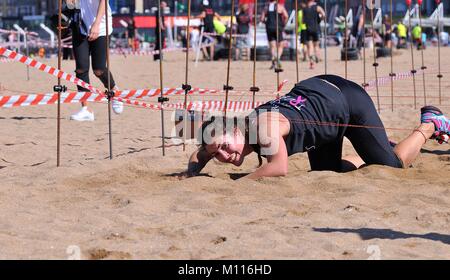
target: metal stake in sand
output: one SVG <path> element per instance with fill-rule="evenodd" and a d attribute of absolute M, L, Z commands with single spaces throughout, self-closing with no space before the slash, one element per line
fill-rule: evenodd
<path fill-rule="evenodd" d="M 187 23 L 186 34 L 187 44 L 186 48 L 185 69 L 185 82 L 182 86 L 182 88 L 185 92 L 184 103 L 183 107 L 184 109 L 184 123 L 183 144 L 183 151 L 185 151 L 185 147 L 187 130 L 187 119 L 188 115 L 187 106 L 187 99 L 189 91 L 193 88 L 191 86 L 188 82 L 189 62 L 190 37 L 190 28 L 191 6 L 191 0 L 188 0 L 188 14 Z M 175 6 L 175 10 L 177 9 Z"/>
<path fill-rule="evenodd" d="M 362 28 L 363 36 L 362 34 L 363 39 L 362 43 L 363 53 L 363 86 L 364 88 L 368 86 L 366 78 L 366 53 L 365 36 L 366 32 L 365 31 L 366 13 L 366 0 L 362 0 L 362 8 L 363 24 Z"/>
<path fill-rule="evenodd" d="M 29 57 L 28 39 L 27 37 L 28 31 L 27 33 L 27 28 L 23 29 L 17 24 L 14 24 L 13 27 L 17 30 L 18 38 L 18 43 L 20 43 L 20 39 L 20 35 L 22 35 L 24 39 L 25 51 L 27 57 Z M 28 65 L 26 66 L 27 70 L 27 81 L 31 80 L 30 79 L 29 74 L 29 67 Z M 20 44 L 19 45 L 19 53 L 20 51 Z"/>
<path fill-rule="evenodd" d="M 279 59 L 280 61 L 279 52 L 279 19 L 278 12 L 279 4 L 279 0 L 277 0 L 276 3 L 275 11 L 276 17 L 276 64 L 274 70 L 276 74 L 277 78 L 276 82 L 277 82 L 276 86 L 277 90 L 277 98 L 279 98 L 279 93 L 278 88 L 280 84 L 280 72 L 283 72 L 283 69 L 278 66 L 280 66 Z"/>
<path fill-rule="evenodd" d="M 375 74 L 375 81 L 376 87 L 377 101 L 378 113 L 380 113 L 380 101 L 379 92 L 378 79 L 378 75 L 377 68 L 379 65 L 377 61 L 376 51 L 375 42 L 375 38 L 374 19 L 374 11 L 372 11 L 376 8 L 380 8 L 382 7 L 378 7 L 379 2 L 375 1 L 373 1 L 369 7 L 369 8 L 371 12 L 371 21 L 372 33 L 373 49 L 374 61 L 373 65 Z"/>
<path fill-rule="evenodd" d="M 254 48 L 253 49 L 253 86 L 249 89 L 252 93 L 252 108 L 255 108 L 255 95 L 259 90 L 259 89 L 256 85 L 256 47 L 257 19 L 257 12 L 258 0 L 255 0 L 254 7 L 254 25 L 253 44 Z M 298 79 L 298 75 L 297 73 L 297 77 Z M 297 69 L 297 72 L 298 74 L 298 70 Z M 298 69 L 298 65 L 297 68 Z"/>
<path fill-rule="evenodd" d="M 298 2 L 299 1 L 295 0 L 295 32 L 295 50 L 296 68 L 296 82 L 300 81 L 299 80 L 299 71 L 298 54 L 298 34 L 299 24 L 298 20 L 299 14 L 298 6 Z"/>
<path fill-rule="evenodd" d="M 427 42 L 422 42 L 421 53 L 421 66 L 423 82 L 424 103 L 424 105 L 427 105 L 426 89 L 425 74 L 425 69 L 427 69 L 427 68 L 424 64 L 424 44 Z M 422 0 L 418 0 L 418 7 L 419 21 L 419 25 L 421 29 L 422 27 L 422 21 L 421 8 Z M 419 39 L 422 40 L 422 38 Z"/>
<path fill-rule="evenodd" d="M 327 21 L 327 0 L 325 0 L 324 5 L 324 11 L 325 15 L 324 22 L 325 26 L 324 24 L 324 73 L 327 74 L 327 44 L 328 38 Z M 298 82 L 298 77 L 297 80 Z M 297 1 L 296 2 L 297 4 Z"/>
<path fill-rule="evenodd" d="M 225 94 L 224 115 L 225 119 L 227 114 L 228 100 L 228 95 L 230 90 L 233 90 L 233 87 L 229 85 L 230 79 L 230 69 L 232 54 L 232 50 L 233 30 L 233 22 L 235 6 L 235 0 L 232 0 L 231 7 L 231 14 L 230 23 L 229 36 L 228 55 L 227 68 L 227 72 L 226 83 L 224 86 Z"/>
<path fill-rule="evenodd" d="M 347 33 L 348 33 L 347 17 L 348 11 L 348 2 L 349 1 L 345 0 L 345 8 L 344 17 L 345 19 L 344 24 L 345 28 L 344 35 L 344 44 L 345 62 L 345 77 L 347 80 L 348 74 L 348 41 L 349 37 Z"/>
<path fill-rule="evenodd" d="M 439 94 L 439 102 L 440 106 L 442 102 L 441 85 L 441 81 L 443 77 L 442 73 L 441 72 L 441 61 L 440 57 L 441 51 L 440 53 L 441 47 L 441 42 L 440 38 L 441 26 L 440 21 L 441 9 L 443 8 L 441 4 L 440 5 L 440 0 L 436 0 L 436 2 L 438 6 L 437 25 L 438 41 L 438 73 L 437 78 L 438 76 Z"/>
<path fill-rule="evenodd" d="M 390 54 L 390 73 L 389 75 L 391 79 L 391 107 L 392 113 L 394 110 L 394 77 L 397 75 L 394 73 L 393 66 L 393 44 L 391 39 Z M 390 36 L 392 36 L 393 32 L 393 0 L 390 0 Z"/>
<path fill-rule="evenodd" d="M 416 99 L 417 101 L 416 88 L 416 84 L 415 75 L 417 71 L 415 70 L 414 61 L 413 41 L 412 37 L 411 35 L 410 49 L 411 53 L 411 57 L 412 69 L 411 71 L 413 79 L 413 83 L 414 101 L 414 106 L 415 110 L 417 108 L 417 104 Z M 409 29 L 412 36 L 411 14 L 411 0 L 406 0 L 406 5 L 407 3 L 408 9 Z"/>
<path fill-rule="evenodd" d="M 105 1 L 105 11 L 106 33 L 106 60 L 107 82 L 107 88 L 105 96 L 106 94 L 108 101 L 108 113 L 109 143 L 109 154 L 110 152 L 109 158 L 111 159 L 113 158 L 112 143 L 112 128 L 111 107 L 111 101 L 114 96 L 114 92 L 111 91 L 110 63 L 109 54 L 110 50 L 109 45 L 109 21 L 108 17 L 109 17 L 108 13 L 109 1 Z"/>
<path fill-rule="evenodd" d="M 54 86 L 54 92 L 58 92 L 57 111 L 57 167 L 61 166 L 60 165 L 60 151 L 61 145 L 60 138 L 61 132 L 60 128 L 61 128 L 60 124 L 61 108 L 61 92 L 65 92 L 66 91 L 66 87 L 65 86 L 61 86 L 61 78 L 58 77 L 56 86 Z M 61 41 L 62 25 L 61 20 L 62 22 L 62 0 L 59 0 L 58 3 L 58 70 L 61 70 Z"/>
<path fill-rule="evenodd" d="M 26 51 L 26 56 L 29 57 L 29 52 L 28 39 L 28 35 L 27 28 L 25 28 L 24 36 L 24 40 Z M 27 65 L 27 81 L 31 80 L 30 79 L 29 65 L 28 67 Z"/>
<path fill-rule="evenodd" d="M 159 56 L 160 88 L 160 97 L 158 98 L 158 102 L 159 102 L 161 106 L 160 111 L 161 109 L 161 126 L 162 132 L 161 136 L 162 142 L 162 153 L 164 157 L 165 155 L 165 137 L 164 116 L 164 102 L 168 101 L 169 99 L 168 98 L 163 96 L 163 66 L 162 59 L 163 61 L 162 51 L 162 47 L 161 28 L 163 23 L 162 21 L 162 17 L 161 15 L 163 11 L 161 9 L 161 0 L 158 0 L 158 32 L 159 36 L 157 44 L 159 44 Z"/>

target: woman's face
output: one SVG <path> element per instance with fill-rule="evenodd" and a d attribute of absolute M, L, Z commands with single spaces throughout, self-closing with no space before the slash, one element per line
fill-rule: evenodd
<path fill-rule="evenodd" d="M 230 163 L 236 166 L 242 165 L 244 158 L 243 152 L 245 144 L 245 139 L 241 132 L 237 129 L 232 133 L 228 133 L 224 135 L 216 137 L 213 139 L 212 143 L 205 146 L 206 151 L 214 157 L 219 161 L 225 163 Z"/>

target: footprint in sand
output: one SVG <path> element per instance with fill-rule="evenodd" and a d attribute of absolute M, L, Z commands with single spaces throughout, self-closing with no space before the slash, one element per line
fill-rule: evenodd
<path fill-rule="evenodd" d="M 442 155 L 437 158 L 441 161 L 450 162 L 450 156 L 448 155 Z"/>
<path fill-rule="evenodd" d="M 360 212 L 360 209 L 358 207 L 351 205 L 346 206 L 343 210 L 345 211 L 352 212 L 354 211 L 359 212 Z"/>
<path fill-rule="evenodd" d="M 91 260 L 113 259 L 130 259 L 132 258 L 131 254 L 127 252 L 117 251 L 110 251 L 105 249 L 99 248 L 96 248 L 88 250 L 88 258 Z"/>
<path fill-rule="evenodd" d="M 222 236 L 218 236 L 212 240 L 211 239 L 211 243 L 215 244 L 216 245 L 223 243 L 227 241 L 227 238 Z"/>
<path fill-rule="evenodd" d="M 114 196 L 112 200 L 112 204 L 116 207 L 118 208 L 122 208 L 128 206 L 131 202 L 131 200 L 124 198 L 116 196 Z"/>
<path fill-rule="evenodd" d="M 105 234 L 104 239 L 109 240 L 118 240 L 125 239 L 125 235 L 118 233 L 110 233 L 106 235 Z"/>

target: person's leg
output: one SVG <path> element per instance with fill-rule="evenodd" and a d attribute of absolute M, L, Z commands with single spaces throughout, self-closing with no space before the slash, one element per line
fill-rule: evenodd
<path fill-rule="evenodd" d="M 284 47 L 284 41 L 280 41 L 278 44 L 278 59 L 280 60 L 283 53 Z"/>
<path fill-rule="evenodd" d="M 326 171 L 324 170 L 340 172 L 343 170 L 342 161 L 342 139 L 340 139 L 335 142 L 329 143 L 322 146 L 316 149 L 312 149 L 308 151 L 308 156 L 312 172 L 313 171 Z"/>
<path fill-rule="evenodd" d="M 319 41 L 315 41 L 317 42 L 314 42 L 314 52 L 316 60 L 316 64 L 319 60 L 320 62 L 320 50 Z"/>
<path fill-rule="evenodd" d="M 75 59 L 76 67 L 75 73 L 77 78 L 89 84 L 89 44 L 87 38 L 77 33 L 74 33 L 72 38 L 73 50 L 73 54 Z M 78 91 L 88 91 L 88 90 L 80 86 L 77 86 Z M 87 102 L 81 102 L 83 107 L 87 106 Z"/>
<path fill-rule="evenodd" d="M 410 166 L 418 156 L 422 147 L 426 142 L 426 140 L 430 138 L 433 134 L 435 130 L 435 127 L 433 123 L 422 123 L 419 127 L 414 130 L 409 136 L 395 146 L 394 151 L 399 158 L 400 158 L 403 163 L 405 167 Z"/>
<path fill-rule="evenodd" d="M 213 61 L 214 60 L 215 48 L 215 42 L 212 42 L 210 46 L 210 61 Z"/>
<path fill-rule="evenodd" d="M 309 59 L 311 60 L 311 59 L 313 52 L 313 42 L 312 40 L 308 40 L 307 43 L 307 54 Z"/>
<path fill-rule="evenodd" d="M 106 56 L 107 49 L 106 48 L 106 36 L 101 36 L 94 41 L 90 42 L 91 55 L 92 59 L 92 65 L 93 71 L 96 77 L 100 79 L 104 86 L 109 89 L 114 91 L 119 89 L 117 86 L 111 73 L 107 67 Z M 123 112 L 123 103 L 113 99 L 112 102 L 112 108 L 115 114 L 120 114 Z"/>
<path fill-rule="evenodd" d="M 413 133 L 395 147 L 395 151 L 404 162 L 408 165 L 412 163 L 419 153 L 421 148 L 427 139 L 432 139 L 438 137 L 443 134 L 450 136 L 450 120 L 446 117 L 444 115 L 440 109 L 433 106 L 426 106 L 421 109 L 421 125 L 413 131 Z"/>
<path fill-rule="evenodd" d="M 418 156 L 422 147 L 426 142 L 428 140 L 441 133 L 450 135 L 450 122 L 437 107 L 427 106 L 421 109 L 421 123 L 410 135 L 395 146 L 394 151 L 405 167 L 410 166 Z"/>
<path fill-rule="evenodd" d="M 402 163 L 403 158 L 399 157 L 391 146 L 382 122 L 370 97 L 360 86 L 355 83 L 334 75 L 323 75 L 317 77 L 327 81 L 337 86 L 341 91 L 347 100 L 349 106 L 350 116 L 349 127 L 346 128 L 345 136 L 349 139 L 357 153 L 366 164 L 377 164 L 400 168 L 404 166 Z M 361 161 L 356 158 L 353 160 L 346 159 L 353 162 L 356 167 L 361 166 Z M 356 125 L 361 127 L 355 127 L 351 125 Z"/>
<path fill-rule="evenodd" d="M 275 60 L 276 56 L 276 52 L 277 46 L 276 40 L 273 40 L 269 42 L 270 47 L 270 51 L 272 60 Z"/>
<path fill-rule="evenodd" d="M 248 38 L 245 38 L 245 46 L 247 55 L 247 59 L 245 60 L 249 61 L 251 57 L 250 50 L 251 52 L 250 47 L 250 43 Z"/>
<path fill-rule="evenodd" d="M 284 45 L 284 41 L 283 30 L 281 29 L 278 30 L 277 51 L 278 58 L 277 65 L 278 63 L 277 67 L 280 68 L 281 68 L 281 62 L 280 64 L 282 54 L 283 54 Z"/>
<path fill-rule="evenodd" d="M 300 33 L 300 45 L 299 49 L 301 53 L 302 57 L 302 61 L 306 61 L 306 51 L 307 53 L 306 46 L 307 42 L 306 37 L 306 31 L 304 30 L 303 29 Z"/>
<path fill-rule="evenodd" d="M 270 69 L 271 69 L 275 68 L 276 54 L 277 44 L 276 40 L 272 40 L 270 41 L 269 42 L 270 51 L 271 57 L 271 65 Z"/>
<path fill-rule="evenodd" d="M 89 43 L 90 45 L 92 64 L 93 71 L 96 77 L 99 78 L 103 85 L 107 88 L 108 86 L 108 73 L 109 75 L 109 85 L 112 90 L 116 86 L 113 77 L 106 64 L 106 36 L 99 36 L 96 40 Z"/>
<path fill-rule="evenodd" d="M 314 62 L 313 53 L 314 45 L 313 41 L 308 38 L 307 45 L 307 52 L 310 65 L 310 69 L 313 69 L 314 67 Z"/>

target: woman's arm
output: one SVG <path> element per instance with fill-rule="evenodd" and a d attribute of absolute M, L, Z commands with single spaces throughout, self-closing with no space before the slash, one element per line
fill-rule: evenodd
<path fill-rule="evenodd" d="M 100 0 L 100 1 L 97 12 L 96 18 L 90 30 L 90 32 L 88 38 L 89 41 L 93 41 L 97 39 L 99 37 L 100 27 L 101 22 L 103 17 L 105 14 L 105 1 L 107 0 Z M 108 20 L 106 18 L 106 24 L 108 24 Z"/>
<path fill-rule="evenodd" d="M 261 153 L 267 155 L 268 162 L 260 167 L 252 173 L 246 176 L 246 178 L 255 179 L 262 177 L 274 177 L 287 175 L 288 169 L 288 155 L 284 136 L 288 135 L 290 130 L 290 122 L 285 117 L 278 113 L 269 112 L 259 115 L 258 120 L 258 143 L 261 148 Z"/>
<path fill-rule="evenodd" d="M 196 17 L 199 19 L 204 19 L 206 17 L 206 13 L 207 12 L 203 11 Z"/>
<path fill-rule="evenodd" d="M 192 154 L 189 160 L 187 174 L 185 174 L 189 177 L 197 176 L 200 172 L 212 158 L 212 156 L 202 147 L 199 148 L 199 149 Z"/>
<path fill-rule="evenodd" d="M 268 163 L 264 164 L 256 170 L 243 178 L 256 179 L 263 177 L 271 177 L 286 176 L 288 172 L 288 157 L 286 145 L 282 135 L 278 135 L 279 139 L 272 139 L 278 142 L 278 148 L 276 149 L 276 153 L 272 155 L 267 157 Z"/>
<path fill-rule="evenodd" d="M 289 16 L 285 7 L 283 5 L 282 7 L 282 13 L 283 25 L 286 25 L 288 20 Z"/>
<path fill-rule="evenodd" d="M 265 8 L 261 14 L 260 18 L 260 22 L 265 23 L 266 15 L 266 10 Z"/>
<path fill-rule="evenodd" d="M 324 9 L 322 7 L 318 6 L 317 7 L 317 11 L 319 14 L 321 19 L 325 19 L 326 15 Z"/>

